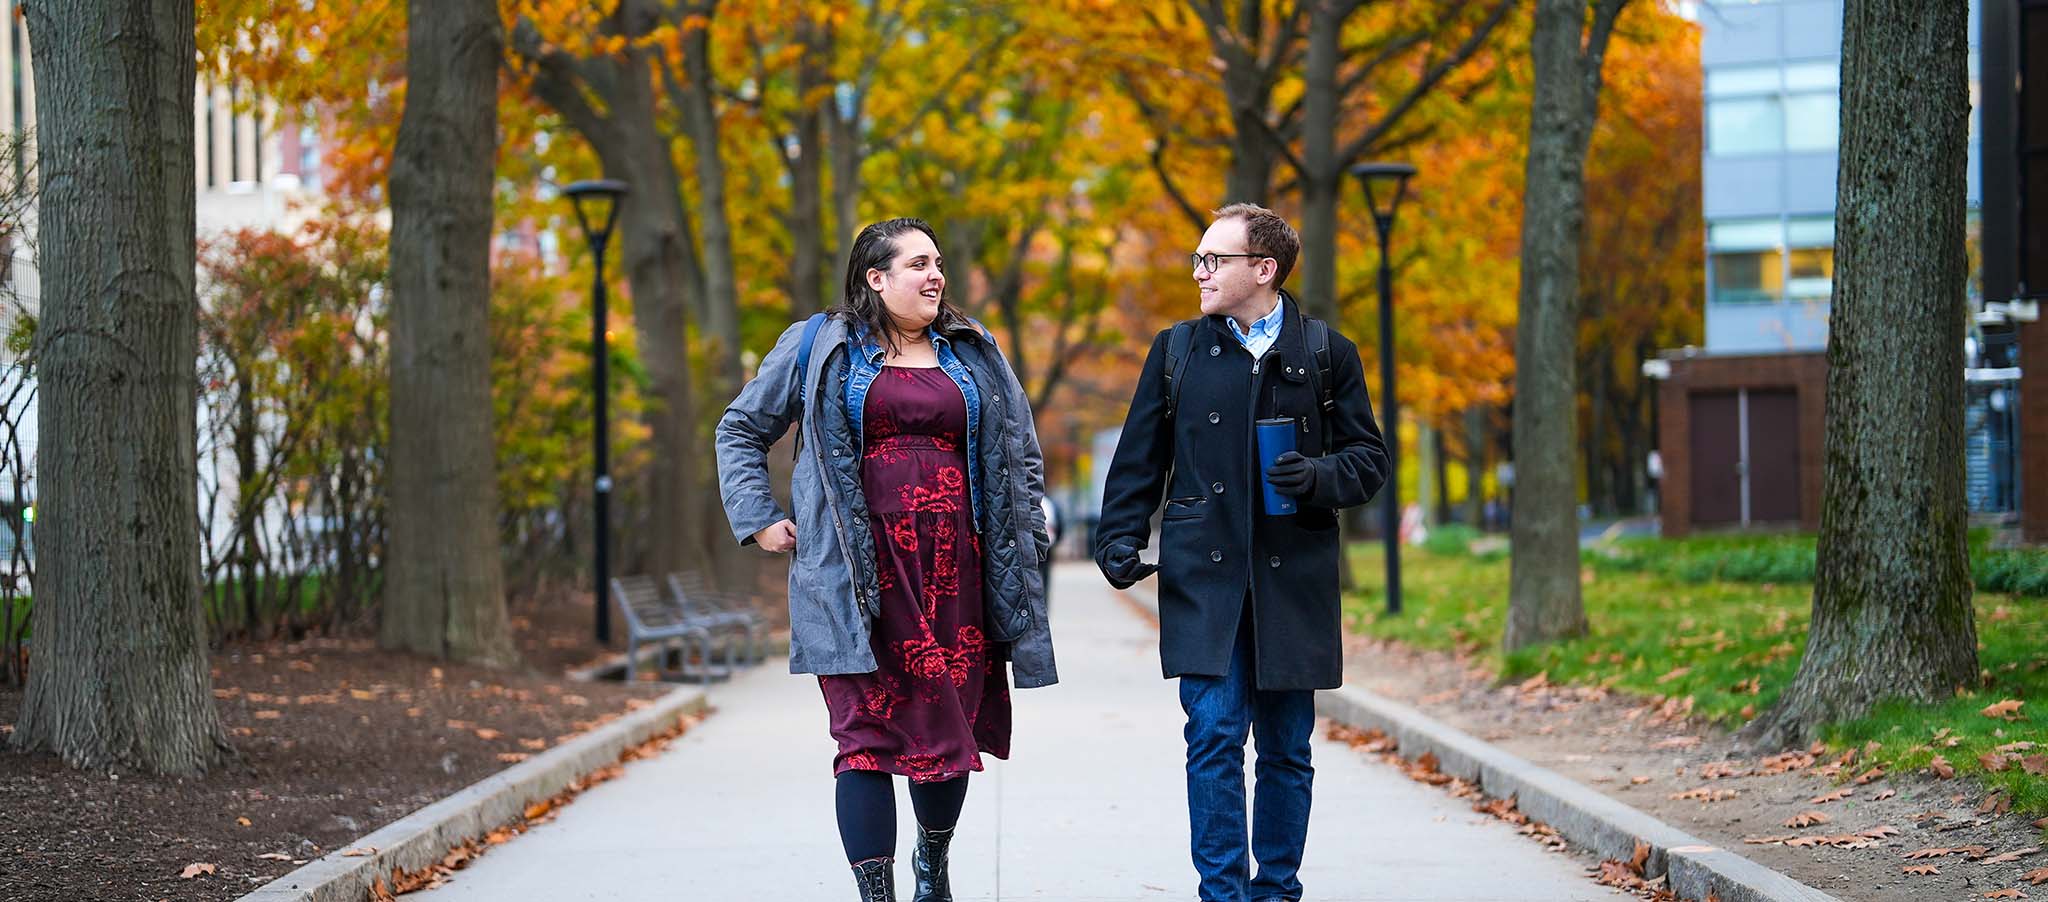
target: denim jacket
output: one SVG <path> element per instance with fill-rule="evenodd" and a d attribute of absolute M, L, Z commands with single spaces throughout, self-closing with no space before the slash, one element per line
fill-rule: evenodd
<path fill-rule="evenodd" d="M 835 316 L 818 329 L 806 373 L 796 366 L 804 322 L 789 327 L 720 419 L 715 436 L 721 494 L 734 538 L 744 544 L 763 528 L 787 517 L 796 523 L 797 539 L 789 574 L 792 672 L 823 674 L 868 673 L 877 668 L 871 644 L 871 626 L 880 603 L 876 554 L 860 474 L 862 405 L 882 362 L 875 350 Z M 937 337 L 942 367 L 961 389 L 969 407 L 969 476 L 983 552 L 983 597 L 986 633 L 1009 656 L 1018 689 L 1057 682 L 1040 564 L 1050 547 L 1042 510 L 1043 465 L 1026 397 L 997 348 L 978 331 L 968 329 Z M 791 512 L 785 512 L 771 491 L 766 455 L 792 425 L 799 429 L 801 444 L 791 478 Z"/>

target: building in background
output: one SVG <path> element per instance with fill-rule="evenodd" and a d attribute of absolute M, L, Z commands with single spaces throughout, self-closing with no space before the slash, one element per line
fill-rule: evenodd
<path fill-rule="evenodd" d="M 239 228 L 263 227 L 292 232 L 317 211 L 319 143 L 315 126 L 223 79 L 209 79 L 206 65 L 201 66 L 193 107 L 197 231 L 200 238 Z M 18 316 L 35 313 L 40 304 L 34 195 L 35 80 L 22 0 L 0 0 L 0 138 L 8 152 L 0 153 L 0 337 L 12 333 Z M 33 385 L 23 386 L 23 370 L 0 343 L 0 430 L 20 444 L 17 456 L 9 441 L 0 441 L 0 572 L 5 570 L 18 538 L 28 547 L 27 507 L 33 503 L 33 469 L 37 437 Z"/>
<path fill-rule="evenodd" d="M 1660 489 L 1662 529 L 1669 536 L 1700 529 L 1761 526 L 1817 528 L 1819 520 L 1827 328 L 1834 273 L 1834 217 L 1837 185 L 1842 4 L 1839 0 L 1724 0 L 1699 5 L 1704 95 L 1703 210 L 1707 237 L 1704 347 L 1665 352 L 1644 368 L 1659 379 L 1659 443 L 1664 472 Z M 1972 333 L 1966 346 L 1968 497 L 1974 513 L 1998 519 L 2014 515 L 2020 502 L 2017 322 L 2029 315 L 1984 292 L 1984 279 L 1971 278 Z M 1967 179 L 1972 241 L 1990 271 L 1995 250 L 1979 238 L 1988 184 L 2009 193 L 1998 169 L 2015 137 L 2011 117 L 1985 113 L 1986 104 L 2016 103 L 2016 93 L 1984 96 L 1985 72 L 2010 73 L 2011 33 L 2002 17 L 2021 6 L 2043 7 L 2048 0 L 1972 0 L 1970 18 L 1971 114 Z M 1983 38 L 1988 24 L 1996 38 L 1987 57 Z"/>

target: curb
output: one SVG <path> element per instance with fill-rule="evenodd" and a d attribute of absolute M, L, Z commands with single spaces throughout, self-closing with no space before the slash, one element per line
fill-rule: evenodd
<path fill-rule="evenodd" d="M 1514 799 L 1517 808 L 1534 820 L 1548 824 L 1571 843 L 1608 858 L 1629 861 L 1639 839 L 1651 846 L 1644 876 L 1666 876 L 1669 889 L 1685 899 L 1719 898 L 1720 902 L 1840 902 L 1835 897 L 1690 834 L 1575 781 L 1505 751 L 1401 703 L 1358 688 L 1348 687 L 1316 692 L 1316 712 L 1357 729 L 1378 729 L 1394 739 L 1404 758 L 1434 753 L 1441 772 L 1477 783 L 1489 796 Z M 1150 588 L 1134 588 L 1121 593 L 1156 614 L 1158 601 Z"/>
<path fill-rule="evenodd" d="M 708 709 L 704 688 L 687 686 L 666 694 L 647 707 L 629 713 L 569 741 L 487 777 L 350 843 L 350 848 L 371 848 L 373 854 L 344 858 L 338 849 L 240 897 L 236 902 L 361 902 L 369 898 L 373 882 L 395 870 L 414 871 L 439 862 L 449 849 L 517 818 L 531 802 L 549 798 L 581 777 L 618 761 L 620 754 L 674 725 L 679 719 Z"/>

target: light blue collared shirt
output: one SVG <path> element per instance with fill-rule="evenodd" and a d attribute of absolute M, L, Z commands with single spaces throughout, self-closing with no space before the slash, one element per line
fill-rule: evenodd
<path fill-rule="evenodd" d="M 1227 317 L 1233 333 L 1255 359 L 1263 357 L 1278 338 L 1284 317 L 1285 304 L 1276 298 L 1274 309 L 1264 317 L 1254 322 L 1247 333 L 1235 318 Z"/>

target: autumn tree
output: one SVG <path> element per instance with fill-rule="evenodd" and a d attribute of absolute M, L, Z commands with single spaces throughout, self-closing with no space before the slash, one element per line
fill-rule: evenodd
<path fill-rule="evenodd" d="M 489 327 L 493 168 L 497 147 L 496 91 L 504 31 L 493 0 L 437 0 L 409 4 L 406 96 L 391 165 L 391 427 L 388 570 L 380 638 L 384 647 L 505 667 L 518 661 L 511 642 L 496 544 L 497 490 L 492 438 Z"/>
<path fill-rule="evenodd" d="M 1838 266 L 1830 319 L 1821 519 L 1812 618 L 1801 668 L 1775 705 L 1747 727 L 1744 734 L 1766 748 L 1807 741 L 1823 724 L 1859 717 L 1883 699 L 1940 702 L 1978 679 L 1964 488 L 1962 353 L 1967 310 L 1965 244 L 1966 168 L 1969 112 L 1967 14 L 1963 5 L 1870 0 L 1846 0 L 1844 14 L 1836 239 Z"/>
<path fill-rule="evenodd" d="M 708 553 L 704 482 L 707 472 L 687 344 L 692 306 L 703 305 L 703 271 L 671 142 L 658 119 L 657 55 L 665 51 L 648 37 L 664 25 L 676 34 L 665 9 L 650 0 L 623 0 L 610 12 L 579 17 L 553 10 L 528 9 L 514 32 L 515 66 L 534 95 L 582 137 L 599 160 L 604 176 L 626 182 L 631 190 L 621 201 L 617 229 L 649 404 L 645 416 L 653 441 L 645 533 L 650 546 L 646 569 L 658 572 L 685 569 Z M 558 41 L 542 36 L 544 24 Z"/>
<path fill-rule="evenodd" d="M 35 646 L 22 711 L 11 741 L 18 749 L 50 751 L 81 768 L 133 767 L 158 773 L 201 773 L 231 752 L 211 695 L 200 594 L 195 471 L 196 418 L 195 165 L 192 105 L 196 85 L 194 7 L 178 0 L 83 0 L 26 7 L 38 93 L 42 303 L 34 344 L 41 376 L 37 601 L 32 612 Z"/>
<path fill-rule="evenodd" d="M 1587 627 L 1580 593 L 1576 479 L 1577 380 L 1575 371 L 1579 249 L 1583 232 L 1585 155 L 1597 114 L 1605 51 L 1624 0 L 1538 0 L 1531 42 L 1534 75 L 1524 197 L 1513 435 L 1516 484 L 1509 608 L 1504 644 L 1510 651 L 1536 643 L 1583 635 Z"/>

